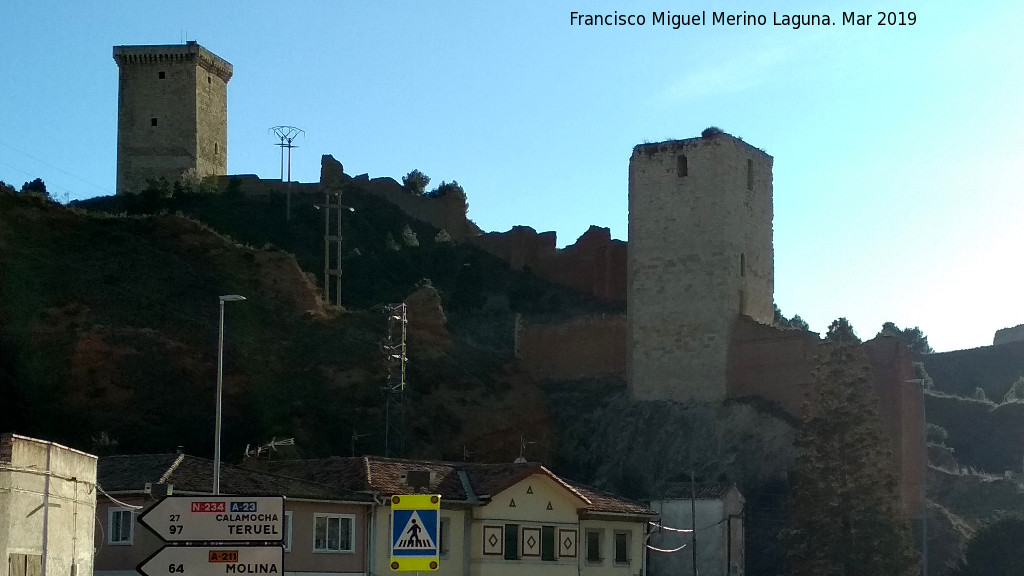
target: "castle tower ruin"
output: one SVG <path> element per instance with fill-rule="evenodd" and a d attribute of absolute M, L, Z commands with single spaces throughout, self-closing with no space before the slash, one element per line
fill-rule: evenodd
<path fill-rule="evenodd" d="M 772 180 L 772 157 L 732 136 L 710 128 L 702 137 L 636 146 L 630 159 L 627 285 L 628 379 L 631 396 L 637 400 L 671 400 L 683 402 L 720 402 L 726 398 L 729 348 L 733 326 L 741 314 L 768 325 L 774 321 L 773 291 Z"/>
<path fill-rule="evenodd" d="M 148 180 L 164 178 L 172 183 L 181 179 L 185 172 L 193 170 L 198 177 L 227 174 L 227 84 L 233 73 L 232 65 L 193 41 L 178 45 L 114 46 L 113 56 L 119 68 L 117 169 L 117 193 L 138 193 L 145 189 Z"/>

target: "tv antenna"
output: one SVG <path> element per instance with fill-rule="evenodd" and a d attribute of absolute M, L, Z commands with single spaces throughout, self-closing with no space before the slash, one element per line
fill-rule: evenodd
<path fill-rule="evenodd" d="M 354 457 L 356 456 L 356 441 L 362 438 L 372 436 L 372 433 L 357 434 L 356 428 L 352 427 L 351 444 L 351 456 Z"/>
<path fill-rule="evenodd" d="M 290 220 L 291 190 L 291 149 L 298 146 L 292 143 L 297 136 L 306 134 L 304 130 L 293 126 L 272 126 L 269 130 L 277 136 L 280 141 L 277 145 L 281 148 L 281 180 L 285 182 L 285 151 L 287 148 L 287 175 L 286 220 Z"/>
<path fill-rule="evenodd" d="M 278 440 L 274 436 L 271 441 L 265 444 L 252 448 L 247 443 L 244 454 L 246 458 L 255 456 L 257 459 L 264 453 L 268 453 L 268 459 L 271 452 L 276 452 L 278 446 L 290 446 L 295 445 L 295 438 L 290 438 Z"/>
<path fill-rule="evenodd" d="M 527 442 L 524 435 L 520 434 L 520 447 L 519 456 L 513 462 L 517 464 L 527 463 L 528 461 L 524 456 L 525 449 L 528 444 L 536 444 L 532 441 Z"/>

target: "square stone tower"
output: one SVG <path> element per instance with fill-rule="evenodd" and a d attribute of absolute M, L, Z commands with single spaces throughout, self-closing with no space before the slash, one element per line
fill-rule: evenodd
<path fill-rule="evenodd" d="M 774 321 L 773 288 L 773 246 L 772 157 L 734 137 L 712 128 L 697 138 L 636 146 L 630 159 L 627 288 L 628 377 L 631 396 L 637 400 L 671 400 L 683 402 L 720 402 L 726 398 L 728 357 L 732 327 L 740 314 L 769 325 Z"/>
<path fill-rule="evenodd" d="M 199 177 L 227 174 L 227 84 L 233 73 L 232 65 L 193 41 L 180 45 L 114 46 L 113 56 L 119 68 L 117 171 L 117 193 L 138 193 L 145 189 L 149 179 L 165 178 L 172 183 L 179 180 L 186 171 L 194 171 Z"/>

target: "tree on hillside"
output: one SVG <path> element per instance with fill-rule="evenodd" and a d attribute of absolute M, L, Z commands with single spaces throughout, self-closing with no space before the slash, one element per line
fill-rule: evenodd
<path fill-rule="evenodd" d="M 21 189 L 21 193 L 33 193 L 41 195 L 48 198 L 49 194 L 47 191 L 46 186 L 43 180 L 38 177 L 30 182 L 25 182 Z"/>
<path fill-rule="evenodd" d="M 426 195 L 433 198 L 439 198 L 447 196 L 451 194 L 458 194 L 465 198 L 464 190 L 458 182 L 453 180 L 451 183 L 442 181 L 442 182 L 439 186 Z"/>
<path fill-rule="evenodd" d="M 1020 574 L 1024 563 L 1024 547 L 1020 546 L 1024 538 L 1024 517 L 1011 516 L 999 519 L 983 526 L 967 543 L 963 563 L 953 572 L 953 576 L 1016 576 Z"/>
<path fill-rule="evenodd" d="M 783 314 L 780 308 L 776 305 L 774 305 L 774 320 L 773 325 L 778 328 L 785 329 L 789 329 L 806 331 L 810 331 L 809 325 L 798 315 L 794 315 L 792 319 L 787 319 Z"/>
<path fill-rule="evenodd" d="M 929 354 L 934 352 L 928 342 L 928 338 L 919 327 L 901 329 L 892 322 L 885 322 L 877 336 L 890 336 L 898 338 L 904 341 L 912 353 L 917 354 Z"/>
<path fill-rule="evenodd" d="M 426 188 L 430 181 L 429 177 L 417 169 L 414 169 L 402 178 L 404 188 L 409 192 L 415 195 L 420 196 L 424 195 Z"/>
<path fill-rule="evenodd" d="M 842 317 L 831 324 L 817 356 L 812 388 L 807 395 L 798 442 L 799 452 L 793 471 L 790 497 L 791 525 L 783 535 L 792 576 L 914 576 L 917 571 L 917 558 L 913 550 L 910 529 L 902 514 L 892 456 L 879 414 L 878 399 L 873 389 L 867 357 L 848 321 Z"/>

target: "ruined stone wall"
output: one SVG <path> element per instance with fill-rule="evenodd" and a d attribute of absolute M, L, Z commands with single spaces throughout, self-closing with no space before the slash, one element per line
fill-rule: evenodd
<path fill-rule="evenodd" d="M 787 413 L 796 418 L 801 416 L 805 393 L 810 389 L 819 339 L 817 334 L 792 330 L 782 330 L 762 325 L 748 318 L 740 318 L 736 323 L 730 361 L 728 395 L 734 398 L 761 398 L 775 403 Z M 891 445 L 896 473 L 905 510 L 910 517 L 918 517 L 923 507 L 923 480 L 925 471 L 922 411 L 923 396 L 919 385 L 906 382 L 914 379 L 912 356 L 906 346 L 896 338 L 878 337 L 863 344 L 872 370 L 872 380 L 880 401 L 880 416 Z"/>
<path fill-rule="evenodd" d="M 505 233 L 489 233 L 469 238 L 472 243 L 507 261 L 514 270 L 529 269 L 539 276 L 553 282 L 597 297 L 609 302 L 625 302 L 625 288 L 627 248 L 626 243 L 611 238 L 610 229 L 591 226 L 574 244 L 558 250 L 556 232 L 537 232 L 532 228 L 518 225 Z"/>
<path fill-rule="evenodd" d="M 993 340 L 993 345 L 998 345 L 1013 342 L 1024 341 L 1024 324 L 1012 327 L 1000 329 L 996 331 Z"/>
<path fill-rule="evenodd" d="M 730 332 L 737 315 L 744 314 L 769 325 L 773 320 L 772 157 L 722 132 L 708 137 L 636 146 L 629 164 L 629 235 L 627 299 L 630 392 L 634 399 L 715 402 L 725 399 Z"/>
<path fill-rule="evenodd" d="M 388 177 L 370 179 L 366 174 L 353 177 L 345 175 L 343 165 L 331 155 L 323 155 L 321 162 L 321 185 L 330 180 L 330 187 L 337 187 L 344 183 L 354 187 L 360 191 L 383 199 L 393 204 L 411 217 L 431 225 L 437 228 L 446 230 L 452 239 L 458 240 L 483 233 L 467 216 L 468 205 L 465 197 L 457 194 L 451 194 L 438 198 L 414 195 L 405 190 L 396 180 Z"/>
<path fill-rule="evenodd" d="M 625 354 L 626 320 L 621 314 L 608 316 L 583 317 L 559 324 L 531 324 L 517 317 L 515 352 L 520 367 L 535 380 L 568 380 L 602 378 L 625 378 Z"/>
<path fill-rule="evenodd" d="M 136 46 L 114 46 L 113 55 L 119 69 L 117 174 L 117 193 L 143 191 L 149 179 L 166 178 L 170 183 L 179 180 L 184 172 L 194 169 L 199 177 L 227 173 L 227 109 L 226 86 L 232 74 L 232 66 L 193 41 L 182 45 Z"/>

